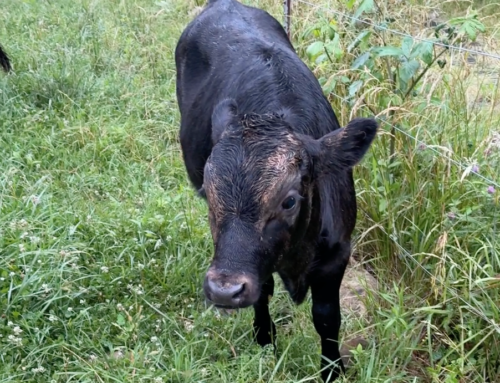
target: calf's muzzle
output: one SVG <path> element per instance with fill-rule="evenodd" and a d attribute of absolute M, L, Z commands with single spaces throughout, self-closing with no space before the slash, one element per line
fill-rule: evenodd
<path fill-rule="evenodd" d="M 204 291 L 207 299 L 218 307 L 231 308 L 242 308 L 250 306 L 257 302 L 260 290 L 258 282 L 252 277 L 246 274 L 235 272 L 231 272 L 227 270 L 218 270 L 212 267 L 207 272 L 204 283 Z"/>

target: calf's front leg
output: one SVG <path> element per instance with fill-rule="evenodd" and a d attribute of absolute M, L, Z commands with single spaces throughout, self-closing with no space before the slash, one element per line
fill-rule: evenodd
<path fill-rule="evenodd" d="M 276 328 L 274 323 L 271 318 L 269 310 L 269 301 L 274 292 L 274 280 L 272 274 L 269 279 L 262 285 L 260 296 L 258 300 L 254 305 L 255 316 L 253 325 L 254 329 L 254 333 L 258 344 L 262 346 L 269 344 L 275 345 L 274 340 L 275 340 Z"/>
<path fill-rule="evenodd" d="M 313 320 L 315 328 L 321 339 L 322 362 L 321 360 L 322 378 L 325 382 L 333 382 L 345 369 L 339 351 L 339 331 L 341 323 L 340 300 L 339 292 L 341 284 L 348 261 L 350 253 L 350 246 L 346 244 L 345 246 L 339 246 L 334 254 L 329 255 L 331 260 L 318 267 L 316 271 L 311 277 L 312 311 Z"/>

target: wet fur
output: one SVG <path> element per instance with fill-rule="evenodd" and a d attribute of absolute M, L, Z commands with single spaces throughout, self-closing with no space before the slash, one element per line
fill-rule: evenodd
<path fill-rule="evenodd" d="M 274 282 L 271 274 L 277 271 L 295 303 L 300 304 L 311 287 L 314 325 L 321 337 L 322 354 L 332 360 L 340 359 L 337 340 L 340 323 L 339 288 L 351 252 L 350 239 L 356 220 L 356 203 L 352 167 L 365 153 L 375 134 L 376 123 L 365 120 L 355 120 L 342 130 L 331 107 L 314 75 L 296 54 L 280 24 L 266 12 L 243 5 L 233 0 L 213 0 L 186 28 L 179 39 L 175 54 L 177 73 L 177 98 L 181 114 L 180 139 L 185 166 L 190 180 L 200 196 L 209 200 L 209 218 L 215 250 L 212 266 L 227 273 L 227 278 L 242 272 L 257 276 L 261 295 L 254 304 L 255 314 L 254 327 L 259 344 L 264 345 L 274 341 L 275 327 L 269 315 L 268 297 L 273 294 Z M 285 193 L 290 188 L 298 190 L 301 196 L 300 209 L 293 218 L 279 210 Z M 343 368 L 340 360 L 340 367 L 326 368 L 322 375 L 326 381 L 330 372 L 334 380 Z"/>
<path fill-rule="evenodd" d="M 232 0 L 219 0 L 210 3 L 195 20 L 191 22 L 182 34 L 176 49 L 177 85 L 177 96 L 181 114 L 181 124 L 180 139 L 183 150 L 183 158 L 191 181 L 196 189 L 202 189 L 204 167 L 213 147 L 211 127 L 212 111 L 223 98 L 234 98 L 240 114 L 253 114 L 262 115 L 281 112 L 288 114 L 288 120 L 294 131 L 317 139 L 340 127 L 337 119 L 314 75 L 298 57 L 279 23 L 266 12 L 259 9 L 247 7 Z M 355 202 L 355 197 L 352 173 L 349 169 L 340 181 L 337 176 L 323 178 L 318 191 L 322 202 L 321 207 L 322 236 L 327 238 L 329 243 L 333 244 L 352 231 L 354 224 L 352 216 L 356 216 L 356 205 L 340 218 L 333 213 L 347 205 L 345 198 Z M 248 56 L 233 54 L 240 46 L 251 47 Z M 339 181 L 347 187 L 340 197 L 336 191 Z M 217 26 L 212 26 L 214 12 L 217 12 Z M 245 19 L 245 25 L 239 25 L 234 20 Z M 213 68 L 226 68 L 221 73 Z M 215 32 L 205 34 L 207 28 Z M 253 31 L 243 34 L 242 29 Z M 189 36 L 197 36 L 196 41 Z M 193 130 L 198 133 L 193 137 Z M 212 12 L 212 7 L 218 7 Z"/>

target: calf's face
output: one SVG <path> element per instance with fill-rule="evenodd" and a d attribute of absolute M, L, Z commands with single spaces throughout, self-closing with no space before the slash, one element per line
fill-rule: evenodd
<path fill-rule="evenodd" d="M 339 174 L 354 166 L 365 154 L 376 134 L 377 125 L 373 119 L 354 119 L 348 126 L 328 134 L 318 140 L 294 133 L 285 116 L 276 114 L 238 116 L 235 100 L 223 100 L 214 110 L 212 118 L 212 138 L 214 145 L 212 152 L 205 166 L 203 192 L 206 196 L 209 209 L 209 219 L 215 250 L 215 256 L 205 278 L 204 289 L 207 298 L 219 307 L 245 307 L 255 304 L 259 297 L 261 286 L 279 266 L 289 249 L 302 239 L 308 228 L 311 217 L 313 190 L 322 177 Z"/>

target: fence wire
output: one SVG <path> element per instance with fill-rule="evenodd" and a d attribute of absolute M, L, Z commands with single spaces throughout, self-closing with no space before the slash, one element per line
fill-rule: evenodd
<path fill-rule="evenodd" d="M 402 254 L 405 260 L 410 259 L 420 268 L 432 279 L 434 279 L 443 286 L 446 284 L 443 281 L 434 275 L 405 248 L 398 242 L 396 236 L 393 234 L 389 234 L 382 225 L 379 224 L 374 221 L 367 212 L 364 212 L 368 219 L 372 221 L 376 227 L 382 231 L 395 245 Z M 480 311 L 465 299 L 463 298 L 461 294 L 458 290 L 451 286 L 447 286 L 447 291 L 449 291 L 453 297 L 457 299 L 463 303 L 470 311 L 482 319 L 491 326 L 494 330 L 500 334 L 500 324 L 495 323 L 494 321 L 486 316 Z M 477 286 L 484 294 L 485 290 L 482 286 Z"/>
<path fill-rule="evenodd" d="M 405 37 L 409 37 L 417 41 L 424 42 L 461 52 L 466 52 L 495 59 L 500 60 L 500 55 L 458 46 L 450 45 L 415 36 L 364 20 L 355 17 L 340 11 L 329 9 L 305 0 L 295 0 L 296 2 L 308 5 L 358 22 L 363 23 L 399 36 Z M 373 220 L 367 212 L 364 212 L 368 219 L 387 236 L 400 252 L 405 260 L 411 259 L 416 266 L 424 271 L 429 277 L 434 278 L 440 285 L 445 285 L 443 281 L 436 277 L 403 246 L 399 243 L 396 235 L 388 233 L 385 228 Z M 424 146 L 438 155 L 443 157 L 463 171 L 469 171 L 470 167 L 461 162 L 456 160 L 436 149 L 432 146 L 421 140 L 395 125 L 376 115 L 376 119 L 389 127 L 413 140 L 418 144 Z M 500 334 L 500 325 L 496 323 L 468 301 L 464 298 L 458 290 L 448 285 L 447 289 L 453 297 L 457 299 L 472 313 L 473 313 L 490 325 L 493 330 Z M 470 172 L 490 186 L 494 186 L 500 189 L 500 183 L 482 175 L 477 172 Z M 344 102 L 349 101 L 336 93 L 330 92 L 330 94 Z M 485 288 L 477 285 L 483 293 Z M 292 25 L 288 25 L 289 31 Z M 286 20 L 290 20 L 289 16 Z"/>
<path fill-rule="evenodd" d="M 366 21 L 336 10 L 329 9 L 305 0 L 294 0 L 296 2 L 319 8 L 327 12 L 331 12 L 338 15 L 376 27 L 401 36 L 408 37 L 418 41 L 425 42 L 449 48 L 454 50 L 472 53 L 498 59 L 500 60 L 500 55 L 496 55 L 491 53 L 468 49 L 463 47 L 444 44 L 423 38 L 419 38 L 403 32 L 398 31 Z M 465 172 L 470 170 L 470 166 L 456 160 L 436 149 L 432 146 L 420 140 L 404 130 L 380 117 L 375 116 L 376 119 L 389 127 L 413 140 L 418 144 L 426 145 L 425 147 L 450 162 Z M 484 176 L 477 172 L 469 172 L 491 186 L 495 186 L 496 188 L 500 188 L 500 183 L 497 181 Z M 348 100 L 332 92 L 329 93 L 344 102 L 347 102 Z M 290 20 L 289 15 L 286 20 Z"/>
<path fill-rule="evenodd" d="M 411 35 L 397 30 L 391 29 L 385 26 L 378 24 L 373 23 L 367 20 L 361 19 L 340 11 L 323 7 L 305 0 L 293 0 L 297 2 L 305 4 L 309 6 L 318 8 L 326 12 L 330 12 L 337 15 L 344 17 L 357 22 L 372 26 L 378 29 L 384 30 L 393 34 L 398 35 L 404 37 L 409 37 L 417 41 L 430 43 L 431 44 L 453 50 L 475 54 L 500 60 L 500 55 L 488 52 L 471 49 L 460 46 L 450 45 L 444 43 L 423 38 Z"/>
<path fill-rule="evenodd" d="M 469 170 L 470 166 L 464 164 L 450 157 L 445 155 L 440 151 L 436 149 L 431 145 L 417 138 L 404 130 L 393 124 L 378 116 L 374 116 L 375 119 L 383 123 L 388 126 L 388 127 L 397 131 L 416 142 L 417 144 L 421 145 L 437 154 L 453 164 L 465 172 Z M 469 172 L 481 179 L 490 186 L 494 186 L 500 189 L 500 184 L 496 181 L 484 176 L 477 172 Z M 339 95 L 332 92 L 328 92 L 332 95 L 343 102 L 348 103 L 349 100 Z"/>

